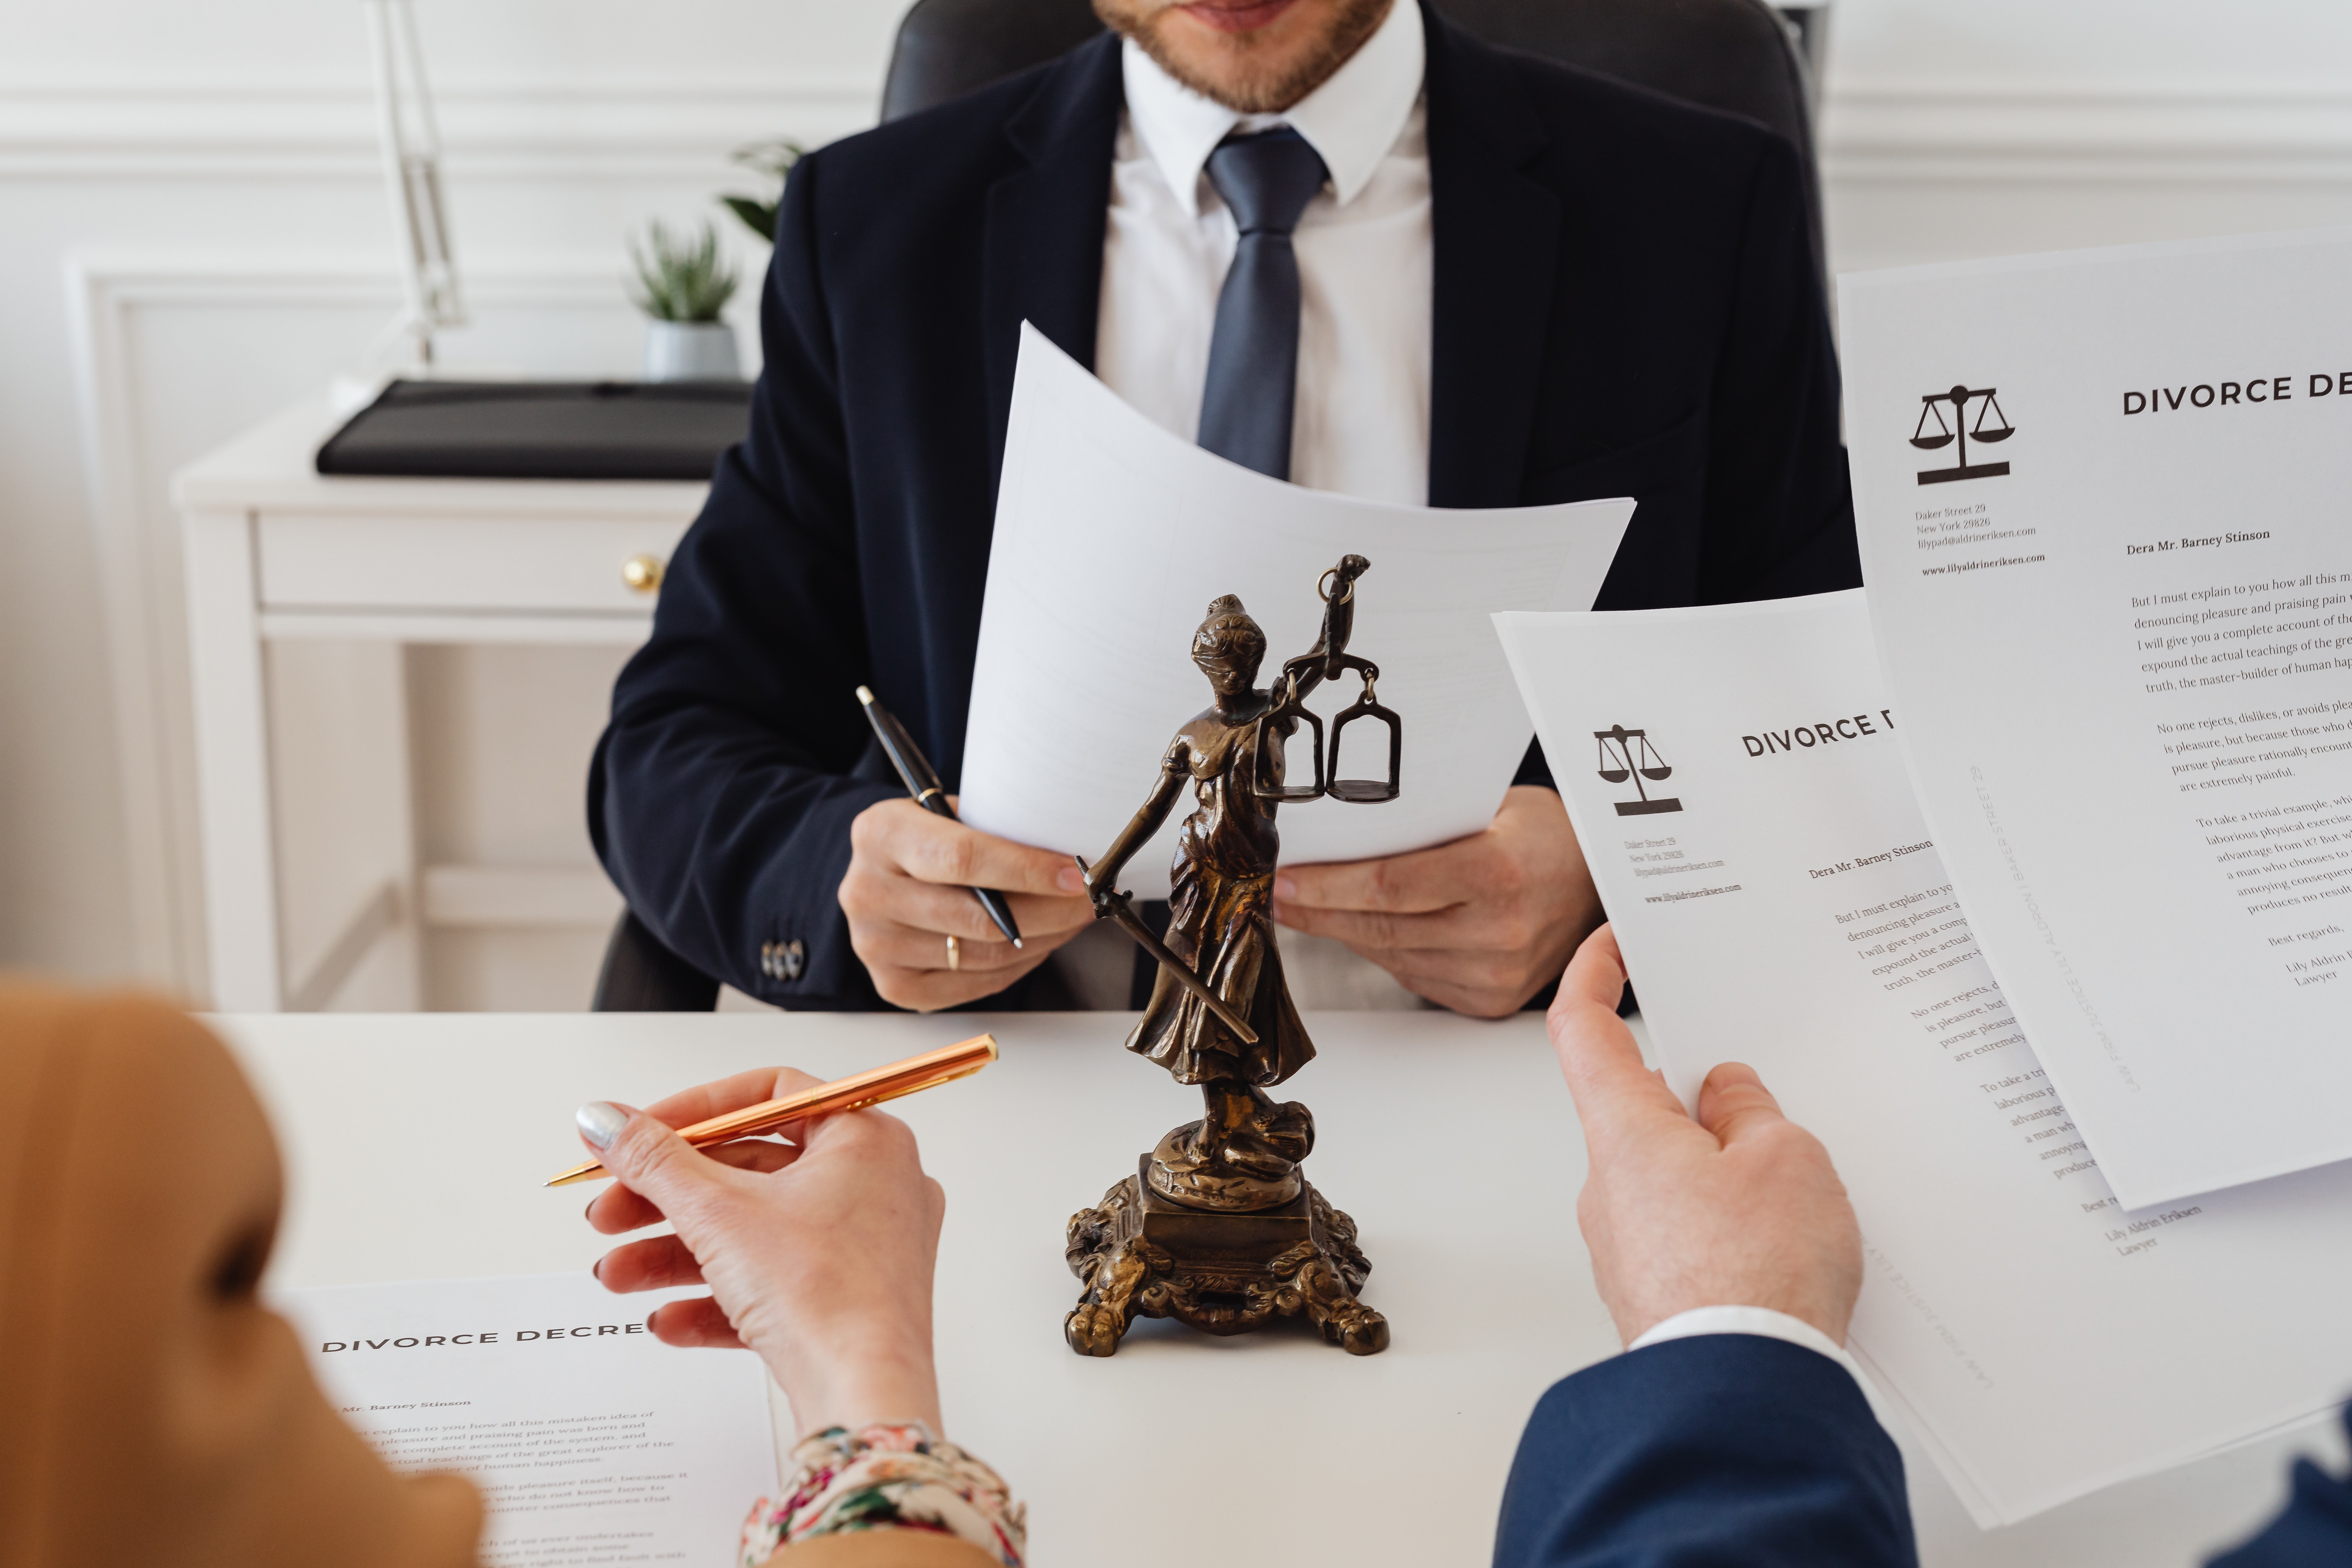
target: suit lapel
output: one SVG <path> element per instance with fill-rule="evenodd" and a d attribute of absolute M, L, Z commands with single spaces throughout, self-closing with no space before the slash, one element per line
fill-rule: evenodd
<path fill-rule="evenodd" d="M 1082 364 L 1093 366 L 1112 159 L 1123 93 L 1118 38 L 1108 33 L 1070 53 L 1044 77 L 1034 96 L 1007 122 L 1006 134 L 1028 166 L 997 181 L 988 191 L 983 262 L 983 331 L 992 426 L 992 488 L 1001 466 L 1016 365 L 1020 323 L 1026 319 Z"/>
<path fill-rule="evenodd" d="M 1432 417 L 1429 486 L 1431 505 L 1482 509 L 1518 504 L 1551 321 L 1562 217 L 1557 195 L 1519 171 L 1548 146 L 1548 136 L 1515 81 L 1479 45 L 1426 10 L 1428 49 L 1426 86 L 1433 235 Z"/>

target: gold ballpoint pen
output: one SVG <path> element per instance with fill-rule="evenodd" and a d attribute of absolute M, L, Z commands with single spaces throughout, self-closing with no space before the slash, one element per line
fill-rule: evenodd
<path fill-rule="evenodd" d="M 698 1147 L 758 1135 L 790 1122 L 863 1109 L 974 1074 L 999 1058 L 998 1047 L 992 1035 L 983 1035 L 910 1058 L 814 1087 L 796 1094 L 754 1105 L 679 1129 L 679 1136 Z M 551 1187 L 611 1177 L 601 1163 L 590 1162 L 562 1172 L 543 1184 Z"/>

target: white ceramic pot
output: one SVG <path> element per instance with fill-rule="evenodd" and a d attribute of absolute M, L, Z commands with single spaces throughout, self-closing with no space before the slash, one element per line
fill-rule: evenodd
<path fill-rule="evenodd" d="M 736 381 L 741 378 L 733 328 L 726 322 L 684 322 L 649 320 L 643 378 L 649 383 L 692 381 Z"/>

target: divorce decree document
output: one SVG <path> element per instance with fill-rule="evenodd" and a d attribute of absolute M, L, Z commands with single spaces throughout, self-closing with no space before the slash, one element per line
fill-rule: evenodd
<path fill-rule="evenodd" d="M 591 1564 L 729 1564 L 748 1510 L 778 1485 L 776 1452 L 763 1366 L 750 1352 L 682 1350 L 662 1344 L 643 1329 L 649 1308 L 687 1291 L 616 1298 L 583 1273 L 274 1290 L 269 1303 L 293 1321 L 332 1405 L 398 1471 L 459 1471 L 482 1491 L 486 1506 L 483 1568 L 565 1568 Z"/>
<path fill-rule="evenodd" d="M 2352 230 L 2175 244 L 1850 276 L 1840 281 L 1855 504 L 1877 638 L 1923 811 L 2008 995 L 2108 1180 L 2127 1203 L 2152 1205 L 2352 1155 Z"/>
<path fill-rule="evenodd" d="M 2213 1195 L 2133 1209 L 2120 1202 L 1986 957 L 1911 790 L 1898 742 L 1914 719 L 1883 687 L 1862 592 L 1755 605 L 1619 614 L 1497 616 L 1497 626 L 1613 925 L 1667 1080 L 1688 1104 L 1707 1070 L 1726 1059 L 1752 1064 L 1791 1118 L 1822 1138 L 1853 1198 L 1867 1266 L 1850 1343 L 1982 1524 L 2012 1521 L 2083 1494 L 2329 1409 L 2352 1391 L 2352 1347 L 2342 1304 L 2352 1296 L 2352 1166 L 2311 1171 Z"/>

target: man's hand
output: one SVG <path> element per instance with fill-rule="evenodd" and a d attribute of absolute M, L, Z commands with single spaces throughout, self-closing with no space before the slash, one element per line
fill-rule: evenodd
<path fill-rule="evenodd" d="M 836 895 L 848 919 L 852 944 L 886 1001 L 922 1012 L 951 1006 L 999 992 L 1033 969 L 1093 920 L 1081 874 L 1070 858 L 982 833 L 901 799 L 866 808 L 851 825 L 852 859 Z M 1018 951 L 1004 940 L 969 889 L 976 886 L 1005 891 L 1024 945 Z M 950 968 L 950 935 L 958 939 Z"/>
<path fill-rule="evenodd" d="M 940 1429 L 931 1335 L 933 1271 L 945 1197 L 921 1169 L 914 1137 L 902 1121 L 871 1110 L 783 1127 L 788 1142 L 748 1139 L 697 1152 L 670 1129 L 813 1087 L 819 1080 L 787 1068 L 747 1072 L 677 1094 L 640 1112 L 601 1101 L 580 1109 L 581 1133 L 617 1180 L 587 1206 L 591 1226 L 610 1237 L 668 1220 L 677 1233 L 625 1243 L 600 1258 L 594 1275 L 605 1288 L 621 1293 L 706 1283 L 712 1294 L 666 1303 L 647 1319 L 653 1334 L 673 1346 L 748 1347 L 759 1353 L 789 1397 L 801 1432 L 919 1418 Z"/>
<path fill-rule="evenodd" d="M 1536 786 L 1511 787 L 1490 826 L 1479 833 L 1438 847 L 1379 860 L 1286 868 L 1276 878 L 1274 916 L 1282 923 L 1309 933 L 1337 938 L 1419 996 L 1473 1016 L 1502 1016 L 1517 1009 L 1562 967 L 1578 942 L 1601 919 L 1600 901 L 1566 812 L 1556 791 Z"/>
<path fill-rule="evenodd" d="M 1583 943 L 1563 978 L 1547 1024 L 1584 1130 L 1590 1170 L 1577 1209 L 1600 1291 L 1624 1343 L 1681 1311 L 1706 1306 L 1741 1305 L 1772 1309 L 1806 1321 L 1843 1345 L 1863 1273 L 1858 1226 L 1844 1188 L 1821 1142 L 1785 1118 L 1752 1068 L 1731 1062 L 1717 1067 L 1704 1082 L 1695 1121 L 1659 1075 L 1643 1068 L 1634 1039 L 1616 1013 L 1626 976 L 1613 932 L 1604 925 Z"/>

